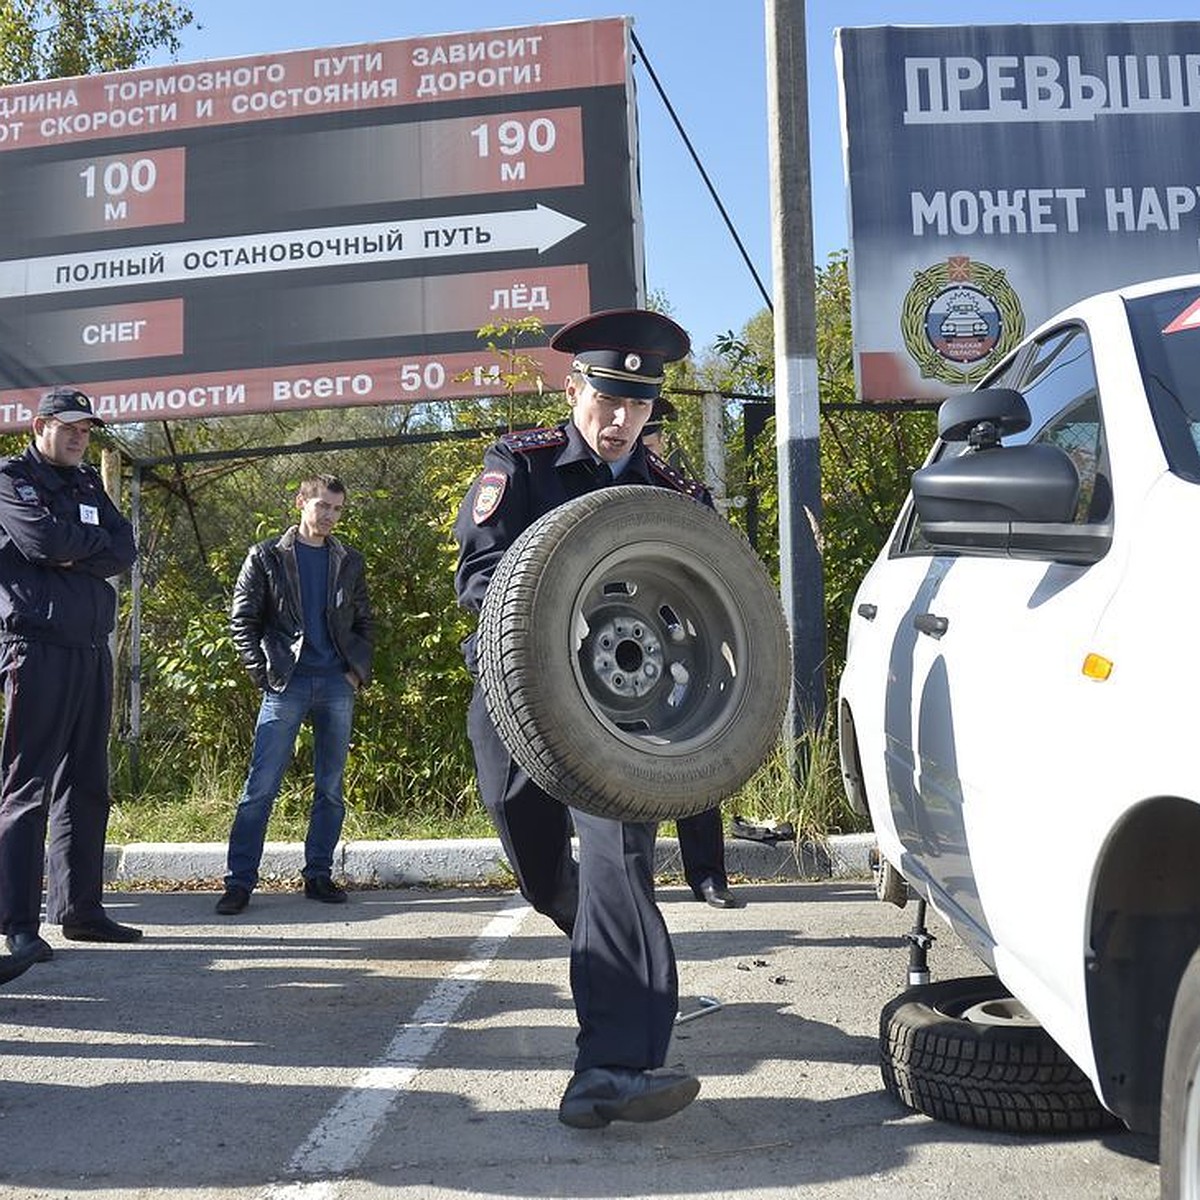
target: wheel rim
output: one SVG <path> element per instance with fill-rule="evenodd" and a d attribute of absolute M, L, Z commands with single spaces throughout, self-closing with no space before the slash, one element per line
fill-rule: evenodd
<path fill-rule="evenodd" d="M 1197 1070 L 1200 1059 L 1200 1050 L 1193 1054 L 1188 1070 L 1186 1092 L 1183 1109 L 1183 1126 L 1182 1135 L 1178 1144 L 1180 1189 L 1179 1193 L 1181 1200 L 1200 1200 L 1200 1091 L 1197 1087 Z"/>
<path fill-rule="evenodd" d="M 1018 1000 L 1008 995 L 999 995 L 949 1010 L 943 1010 L 946 1015 L 967 1021 L 976 1025 L 997 1027 L 1022 1028 L 1038 1027 L 1039 1023 Z"/>
<path fill-rule="evenodd" d="M 699 571 L 679 546 L 637 543 L 612 553 L 595 566 L 580 586 L 571 620 L 571 660 L 579 687 L 591 709 L 617 736 L 644 749 L 651 746 L 665 753 L 681 753 L 696 739 L 711 740 L 730 722 L 744 692 L 748 641 L 747 627 L 728 590 L 710 569 Z"/>

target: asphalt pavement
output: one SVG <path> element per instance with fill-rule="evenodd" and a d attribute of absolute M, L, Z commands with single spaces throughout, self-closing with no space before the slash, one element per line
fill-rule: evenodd
<path fill-rule="evenodd" d="M 1151 1199 L 1159 1194 L 1153 1148 L 1128 1133 L 1068 1138 L 1014 1137 L 939 1123 L 900 1108 L 882 1090 L 877 1062 L 878 1011 L 905 983 L 910 912 L 881 904 L 862 877 L 739 883 L 745 907 L 726 912 L 697 903 L 681 885 L 663 885 L 660 900 L 678 952 L 682 1013 L 699 1012 L 707 996 L 720 1004 L 678 1027 L 669 1059 L 702 1077 L 701 1095 L 689 1109 L 664 1122 L 579 1132 L 558 1124 L 555 1107 L 571 1071 L 574 1029 L 563 936 L 506 888 L 486 885 L 355 888 L 344 907 L 310 902 L 292 885 L 256 894 L 244 914 L 224 919 L 214 913 L 215 890 L 113 887 L 107 898 L 111 916 L 144 927 L 145 939 L 132 947 L 69 943 L 46 927 L 56 957 L 0 989 L 0 1191 L 5 1200 L 219 1200 L 432 1200 L 639 1197 L 661 1200 L 913 1197 Z M 947 930 L 934 926 L 933 977 L 981 973 L 980 965 Z"/>

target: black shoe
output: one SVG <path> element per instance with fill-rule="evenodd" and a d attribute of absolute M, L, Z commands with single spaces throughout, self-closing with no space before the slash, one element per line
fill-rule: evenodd
<path fill-rule="evenodd" d="M 700 1081 L 683 1071 L 667 1068 L 648 1070 L 600 1067 L 577 1072 L 568 1085 L 561 1101 L 558 1114 L 560 1122 L 576 1128 L 600 1128 L 615 1120 L 647 1122 L 663 1119 L 681 1110 L 694 1100 L 700 1089 Z"/>
<path fill-rule="evenodd" d="M 70 924 L 64 923 L 62 927 L 62 934 L 67 940 L 110 943 L 129 943 L 139 940 L 143 935 L 143 930 L 134 927 L 122 925 L 105 916 L 91 921 Z"/>
<path fill-rule="evenodd" d="M 701 885 L 696 898 L 716 908 L 729 909 L 737 908 L 742 906 L 741 902 L 736 898 L 727 885 L 719 885 L 711 881 L 706 881 Z"/>
<path fill-rule="evenodd" d="M 20 932 L 15 934 L 8 935 L 6 939 L 7 948 L 13 958 L 22 959 L 28 958 L 30 963 L 49 961 L 53 956 L 53 947 L 36 933 L 30 932 Z"/>
<path fill-rule="evenodd" d="M 772 819 L 753 821 L 734 813 L 731 821 L 730 832 L 732 837 L 773 844 L 783 841 L 796 841 L 795 827 L 791 822 Z"/>
<path fill-rule="evenodd" d="M 307 898 L 317 900 L 325 903 L 336 904 L 345 903 L 348 897 L 346 891 L 333 881 L 329 876 L 320 875 L 306 878 L 303 892 Z"/>
<path fill-rule="evenodd" d="M 218 914 L 225 915 L 234 915 L 240 913 L 247 907 L 250 897 L 249 890 L 237 884 L 226 885 L 224 893 L 218 901 L 215 909 Z"/>
<path fill-rule="evenodd" d="M 6 983 L 22 974 L 38 960 L 33 954 L 17 955 L 11 955 L 0 956 L 0 984 Z"/>

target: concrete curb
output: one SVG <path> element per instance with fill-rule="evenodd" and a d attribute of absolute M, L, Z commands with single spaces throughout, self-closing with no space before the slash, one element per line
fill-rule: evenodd
<path fill-rule="evenodd" d="M 351 885 L 377 887 L 513 883 L 497 838 L 346 842 L 338 845 L 333 874 Z M 873 834 L 836 836 L 821 844 L 780 843 L 772 845 L 729 838 L 726 844 L 726 867 L 731 878 L 764 881 L 870 877 L 869 853 L 876 843 Z M 130 886 L 150 883 L 219 884 L 226 870 L 226 843 L 134 844 L 107 847 L 105 859 L 105 883 Z M 260 872 L 264 880 L 289 880 L 298 877 L 304 860 L 302 843 L 268 842 L 265 848 Z M 661 876 L 682 876 L 682 865 L 677 838 L 661 837 L 657 842 L 656 871 Z"/>

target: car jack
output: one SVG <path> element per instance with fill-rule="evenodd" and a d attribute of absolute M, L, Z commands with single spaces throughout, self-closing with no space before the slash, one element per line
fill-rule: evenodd
<path fill-rule="evenodd" d="M 908 970 L 908 987 L 921 986 L 930 983 L 930 973 L 927 958 L 928 950 L 936 939 L 925 927 L 926 900 L 918 897 L 915 908 L 913 926 L 905 936 L 910 948 Z"/>

